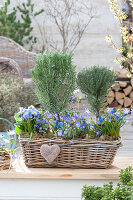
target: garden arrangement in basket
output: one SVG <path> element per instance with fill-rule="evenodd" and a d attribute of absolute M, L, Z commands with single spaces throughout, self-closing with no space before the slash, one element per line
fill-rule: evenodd
<path fill-rule="evenodd" d="M 130 112 L 127 109 L 123 111 L 119 110 L 116 111 L 110 107 L 105 113 L 106 104 L 105 102 L 109 89 L 114 82 L 116 78 L 115 74 L 106 67 L 95 66 L 88 69 L 85 69 L 76 76 L 76 67 L 72 63 L 72 54 L 67 52 L 67 53 L 56 52 L 54 53 L 47 53 L 40 54 L 37 58 L 35 67 L 31 72 L 32 78 L 36 86 L 36 92 L 42 108 L 37 109 L 33 106 L 26 108 L 20 108 L 20 112 L 15 115 L 16 125 L 16 131 L 20 136 L 20 141 L 23 148 L 23 152 L 25 163 L 28 167 L 60 167 L 83 168 L 108 168 L 112 163 L 117 150 L 121 144 L 120 134 L 120 129 L 126 122 L 125 116 Z M 75 101 L 77 104 L 81 102 L 72 95 L 77 86 L 85 94 L 90 108 L 86 110 L 88 117 L 86 118 L 82 115 L 79 112 L 75 107 Z M 90 116 L 90 112 L 96 115 L 96 120 L 92 119 Z"/>
<path fill-rule="evenodd" d="M 0 122 L 6 122 L 6 126 L 10 125 L 11 130 L 8 132 L 0 132 L 0 170 L 11 169 L 12 165 L 12 161 L 15 159 L 19 158 L 19 153 L 17 152 L 17 148 L 15 148 L 16 144 L 16 136 L 15 129 L 13 125 L 10 121 L 6 119 L 0 118 Z"/>

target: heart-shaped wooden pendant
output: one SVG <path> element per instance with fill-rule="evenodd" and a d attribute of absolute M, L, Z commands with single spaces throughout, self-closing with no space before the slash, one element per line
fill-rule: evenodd
<path fill-rule="evenodd" d="M 57 144 L 50 146 L 46 144 L 43 144 L 40 149 L 40 152 L 41 154 L 50 165 L 58 156 L 60 152 L 60 148 Z"/>

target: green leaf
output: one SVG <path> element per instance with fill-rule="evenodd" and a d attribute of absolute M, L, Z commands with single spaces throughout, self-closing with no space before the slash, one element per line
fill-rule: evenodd
<path fill-rule="evenodd" d="M 44 12 L 44 9 L 43 9 L 38 12 L 34 13 L 34 16 L 37 16 Z"/>
<path fill-rule="evenodd" d="M 30 136 L 28 143 L 29 145 L 29 143 L 32 138 L 33 132 L 32 133 L 31 131 Z"/>
<path fill-rule="evenodd" d="M 20 117 L 17 113 L 14 117 L 17 123 L 19 121 Z"/>
<path fill-rule="evenodd" d="M 15 127 L 15 130 L 18 135 L 20 135 L 21 131 L 21 129 L 17 127 Z"/>

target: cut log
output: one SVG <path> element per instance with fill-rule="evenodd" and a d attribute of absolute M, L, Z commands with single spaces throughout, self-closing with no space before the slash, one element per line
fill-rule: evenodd
<path fill-rule="evenodd" d="M 131 83 L 133 89 L 133 78 L 131 78 Z"/>
<path fill-rule="evenodd" d="M 116 85 L 117 84 L 113 84 L 111 87 L 111 89 L 115 89 L 114 88 Z"/>
<path fill-rule="evenodd" d="M 132 104 L 132 100 L 128 97 L 125 97 L 124 100 L 124 107 L 128 107 Z"/>
<path fill-rule="evenodd" d="M 119 84 L 116 84 L 113 89 L 117 92 L 121 89 Z"/>
<path fill-rule="evenodd" d="M 118 99 L 118 102 L 122 107 L 124 103 L 124 99 L 120 99 L 119 101 Z"/>
<path fill-rule="evenodd" d="M 115 95 L 113 91 L 112 91 L 108 94 L 108 98 L 112 98 L 116 96 Z"/>
<path fill-rule="evenodd" d="M 120 73 L 118 76 L 118 78 L 127 78 L 128 72 L 124 73 Z"/>
<path fill-rule="evenodd" d="M 125 81 L 120 81 L 119 84 L 121 88 L 125 88 L 127 86 L 127 82 Z"/>
<path fill-rule="evenodd" d="M 133 102 L 133 90 L 130 94 L 130 98 Z"/>
<path fill-rule="evenodd" d="M 107 98 L 108 105 L 109 104 L 110 104 L 114 101 L 114 97 L 111 97 Z"/>
<path fill-rule="evenodd" d="M 119 100 L 124 98 L 125 96 L 125 94 L 121 92 L 116 92 L 115 95 L 116 100 L 119 101 Z"/>
<path fill-rule="evenodd" d="M 113 91 L 111 91 L 108 96 L 107 99 L 108 104 L 111 104 L 114 100 L 115 95 Z"/>
<path fill-rule="evenodd" d="M 132 90 L 132 87 L 129 85 L 127 88 L 123 89 L 124 92 L 126 96 L 129 95 Z"/>
<path fill-rule="evenodd" d="M 115 107 L 119 105 L 117 101 L 113 101 L 109 106 L 110 107 Z"/>
<path fill-rule="evenodd" d="M 133 76 L 130 78 L 127 76 L 129 72 L 128 71 L 124 69 L 119 72 L 114 69 L 115 68 L 110 68 L 110 70 L 115 72 L 117 74 L 117 78 L 115 83 L 111 86 L 111 91 L 108 95 L 106 99 L 106 102 L 108 102 L 108 107 L 113 107 L 114 109 L 123 108 L 127 108 L 131 109 L 132 106 L 133 108 Z"/>

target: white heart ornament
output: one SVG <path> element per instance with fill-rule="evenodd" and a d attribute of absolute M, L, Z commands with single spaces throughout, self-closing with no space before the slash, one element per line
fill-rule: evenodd
<path fill-rule="evenodd" d="M 60 148 L 57 144 L 49 146 L 50 145 L 44 144 L 43 144 L 40 149 L 40 152 L 41 154 L 50 165 L 58 156 L 60 152 Z"/>

